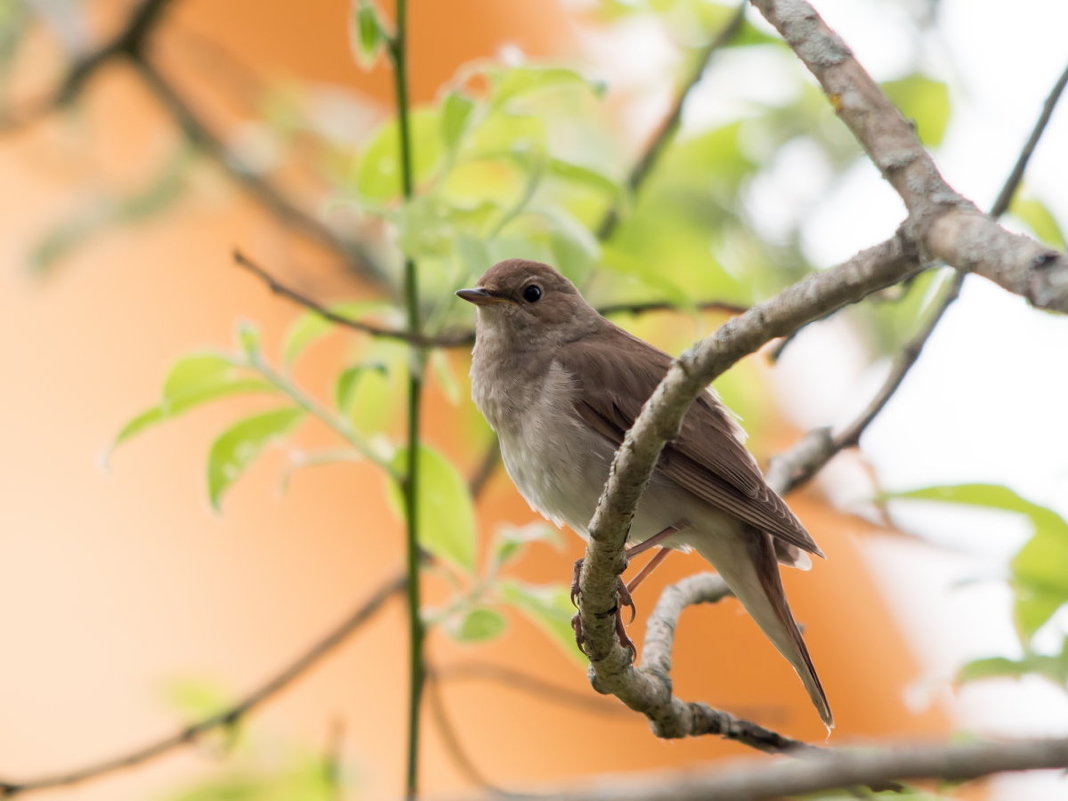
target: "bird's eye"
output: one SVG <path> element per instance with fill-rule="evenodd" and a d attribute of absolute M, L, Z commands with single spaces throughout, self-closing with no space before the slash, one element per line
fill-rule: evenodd
<path fill-rule="evenodd" d="M 523 291 L 522 296 L 526 302 L 533 303 L 539 300 L 542 295 L 542 291 L 539 286 L 533 284 L 526 287 Z"/>

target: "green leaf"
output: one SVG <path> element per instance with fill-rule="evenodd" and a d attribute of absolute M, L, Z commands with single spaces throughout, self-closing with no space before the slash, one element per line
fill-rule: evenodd
<path fill-rule="evenodd" d="M 562 538 L 558 530 L 544 523 L 536 522 L 520 527 L 505 524 L 500 526 L 497 533 L 494 556 L 494 561 L 500 566 L 517 557 L 524 549 L 526 545 L 535 542 L 547 542 L 559 548 L 562 544 Z"/>
<path fill-rule="evenodd" d="M 347 417 L 351 415 L 356 392 L 360 380 L 369 370 L 385 376 L 386 368 L 384 364 L 360 364 L 347 367 L 337 377 L 334 389 L 334 398 L 335 406 L 341 414 Z"/>
<path fill-rule="evenodd" d="M 214 715 L 233 705 L 234 698 L 214 682 L 201 678 L 182 677 L 168 681 L 163 688 L 164 696 L 169 705 L 187 717 L 194 719 L 199 719 Z"/>
<path fill-rule="evenodd" d="M 258 327 L 254 322 L 243 320 L 238 323 L 236 331 L 236 339 L 242 351 L 249 360 L 254 360 L 259 356 L 261 349 L 261 335 Z"/>
<path fill-rule="evenodd" d="M 209 497 L 212 506 L 218 511 L 223 493 L 244 471 L 268 442 L 287 433 L 306 416 L 304 410 L 292 407 L 285 407 L 243 419 L 226 430 L 213 443 L 209 453 L 207 474 Z"/>
<path fill-rule="evenodd" d="M 533 585 L 514 580 L 506 580 L 501 582 L 499 589 L 501 597 L 521 611 L 540 627 L 571 656 L 584 663 L 585 658 L 576 644 L 571 622 L 576 611 L 570 599 L 569 589 L 561 585 Z"/>
<path fill-rule="evenodd" d="M 422 445 L 418 457 L 418 483 L 417 516 L 420 546 L 436 556 L 446 560 L 468 573 L 474 573 L 476 550 L 476 526 L 473 504 L 466 482 L 449 460 L 429 446 Z M 408 465 L 408 449 L 400 448 L 393 457 L 392 466 L 399 475 L 405 475 Z M 403 517 L 405 507 L 402 491 L 395 481 L 390 483 L 390 498 Z"/>
<path fill-rule="evenodd" d="M 309 345 L 334 331 L 339 325 L 331 321 L 316 311 L 309 310 L 296 319 L 287 332 L 282 347 L 283 360 L 286 365 L 291 365 Z M 378 312 L 390 306 L 385 302 L 380 300 L 351 301 L 334 304 L 327 307 L 328 311 L 336 315 L 357 321 L 370 313 Z"/>
<path fill-rule="evenodd" d="M 497 611 L 484 607 L 477 607 L 467 612 L 455 627 L 451 628 L 450 632 L 455 639 L 462 642 L 484 642 L 498 637 L 503 633 L 507 625 L 505 618 Z"/>
<path fill-rule="evenodd" d="M 883 83 L 882 88 L 891 101 L 895 103 L 905 116 L 915 121 L 917 132 L 922 142 L 929 146 L 936 146 L 941 143 L 947 127 L 951 110 L 947 84 L 918 73 L 902 79 Z"/>
<path fill-rule="evenodd" d="M 1062 251 L 1068 248 L 1063 230 L 1046 205 L 1036 198 L 1021 198 L 1017 196 L 1013 201 L 1010 207 L 1010 211 L 1027 225 L 1039 240 Z"/>
<path fill-rule="evenodd" d="M 258 379 L 244 377 L 241 370 L 225 357 L 209 352 L 182 357 L 174 364 L 165 379 L 160 404 L 139 414 L 126 423 L 116 436 L 109 450 L 113 449 L 146 429 L 175 417 L 201 404 L 224 397 L 239 394 L 277 391 L 268 383 Z"/>
<path fill-rule="evenodd" d="M 940 485 L 893 493 L 886 493 L 882 497 L 892 499 L 909 499 L 926 500 L 977 506 L 1025 514 L 1038 529 L 1048 526 L 1062 528 L 1068 533 L 1068 524 L 1054 511 L 1023 498 L 1010 489 L 1001 485 L 972 483 L 957 485 Z"/>
<path fill-rule="evenodd" d="M 1025 499 L 1006 487 L 986 484 L 966 484 L 953 486 L 939 486 L 885 495 L 890 498 L 909 498 L 966 504 L 1022 514 L 1030 520 L 1035 532 L 1011 561 L 1012 581 L 1015 592 L 1014 612 L 1021 639 L 1024 643 L 1068 601 L 1068 523 L 1055 511 Z"/>
<path fill-rule="evenodd" d="M 467 129 L 469 120 L 475 104 L 471 98 L 461 92 L 455 90 L 448 93 L 442 103 L 441 122 L 442 138 L 446 148 L 451 153 L 457 149 Z"/>
<path fill-rule="evenodd" d="M 355 51 L 358 63 L 365 71 L 374 66 L 381 48 L 388 40 L 388 36 L 380 19 L 376 8 L 371 0 L 360 0 L 356 11 L 354 23 L 355 27 Z"/>
<path fill-rule="evenodd" d="M 491 102 L 494 107 L 499 107 L 507 104 L 519 97 L 538 91 L 569 86 L 585 86 L 598 94 L 603 87 L 588 80 L 575 70 L 558 67 L 517 66 L 495 70 L 491 75 L 492 88 L 491 95 Z"/>
<path fill-rule="evenodd" d="M 1053 655 L 1029 653 L 1019 660 L 1002 657 L 992 657 L 977 659 L 965 664 L 958 673 L 957 681 L 962 683 L 993 678 L 1020 678 L 1030 675 L 1042 676 L 1062 686 L 1068 683 L 1068 637 L 1063 641 L 1061 653 Z"/>
<path fill-rule="evenodd" d="M 391 119 L 381 126 L 362 153 L 357 168 L 355 183 L 358 194 L 366 201 L 387 202 L 401 195 L 401 178 L 399 156 L 399 140 L 396 119 Z M 444 144 L 440 133 L 441 123 L 437 109 L 423 108 L 414 110 L 410 115 L 410 125 L 412 144 L 414 181 L 417 185 L 425 182 L 441 163 L 444 152 Z"/>

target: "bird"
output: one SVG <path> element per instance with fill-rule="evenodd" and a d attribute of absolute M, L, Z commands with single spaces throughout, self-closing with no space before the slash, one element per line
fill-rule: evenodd
<path fill-rule="evenodd" d="M 669 355 L 612 323 L 591 307 L 571 281 L 547 264 L 513 257 L 493 265 L 473 287 L 455 293 L 478 308 L 470 374 L 473 400 L 498 435 L 504 468 L 530 507 L 558 526 L 565 524 L 584 538 L 617 450 L 642 408 L 673 363 Z M 787 603 L 778 563 L 806 569 L 812 565 L 808 555 L 824 554 L 780 496 L 768 484 L 745 444 L 744 429 L 710 387 L 690 406 L 677 437 L 666 445 L 637 508 L 627 541 L 636 545 L 627 553 L 655 544 L 667 549 L 694 550 L 713 566 L 774 646 L 794 668 L 826 727 L 833 728 L 833 714 L 800 630 Z"/>

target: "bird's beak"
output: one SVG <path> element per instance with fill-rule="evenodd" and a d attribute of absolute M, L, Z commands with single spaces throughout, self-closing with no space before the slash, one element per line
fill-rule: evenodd
<path fill-rule="evenodd" d="M 483 288 L 479 287 L 456 290 L 455 294 L 459 297 L 478 306 L 484 306 L 494 304 L 511 302 L 509 298 L 499 296 Z"/>

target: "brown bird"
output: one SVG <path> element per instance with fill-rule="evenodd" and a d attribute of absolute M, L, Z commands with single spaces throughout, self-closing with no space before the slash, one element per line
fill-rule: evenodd
<path fill-rule="evenodd" d="M 473 399 L 499 436 L 503 460 L 509 475 L 531 507 L 557 525 L 565 523 L 585 538 L 614 454 L 642 408 L 671 365 L 671 357 L 613 324 L 588 304 L 569 280 L 546 264 L 518 259 L 502 260 L 483 275 L 476 288 L 460 290 L 455 294 L 479 307 L 471 372 Z M 777 562 L 803 568 L 812 565 L 806 553 L 823 554 L 783 500 L 768 485 L 744 443 L 745 433 L 711 388 L 690 407 L 678 438 L 667 444 L 638 507 L 627 541 L 633 543 L 696 551 L 713 565 L 774 645 L 795 668 L 826 726 L 834 726 L 830 707 L 784 593 Z"/>

